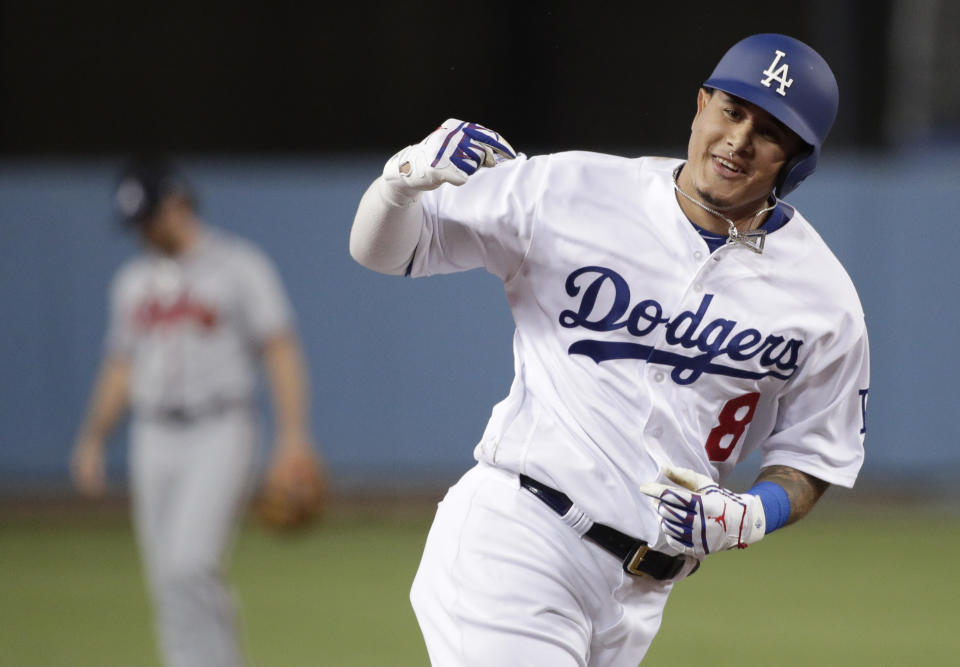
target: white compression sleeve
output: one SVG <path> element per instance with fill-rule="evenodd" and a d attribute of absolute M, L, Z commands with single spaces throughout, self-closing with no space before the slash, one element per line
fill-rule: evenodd
<path fill-rule="evenodd" d="M 350 251 L 353 258 L 366 268 L 386 274 L 401 275 L 405 273 L 418 243 L 423 222 L 423 212 L 419 204 L 419 192 L 413 198 L 391 186 L 380 176 L 372 183 L 363 196 L 357 209 L 350 236 Z"/>

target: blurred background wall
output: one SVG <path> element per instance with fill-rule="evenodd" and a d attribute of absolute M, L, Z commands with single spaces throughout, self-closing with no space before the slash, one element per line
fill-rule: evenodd
<path fill-rule="evenodd" d="M 960 284 L 951 267 L 960 241 L 955 202 L 960 189 L 960 74 L 953 54 L 960 45 L 960 3 L 927 1 L 739 3 L 688 2 L 677 8 L 635 3 L 354 3 L 336 7 L 252 3 L 52 1 L 0 3 L 0 493 L 57 493 L 67 489 L 67 458 L 102 351 L 108 280 L 137 244 L 111 219 L 111 192 L 117 167 L 128 151 L 170 151 L 197 186 L 205 219 L 255 240 L 275 259 L 295 305 L 313 380 L 313 423 L 337 487 L 399 490 L 448 484 L 467 466 L 492 405 L 506 394 L 512 374 L 511 319 L 498 280 L 482 272 L 415 281 L 384 277 L 362 269 L 348 257 L 347 239 L 357 201 L 388 156 L 453 115 L 496 128 L 527 154 L 570 149 L 683 156 L 697 87 L 731 43 L 756 31 L 786 32 L 812 44 L 832 63 L 841 86 L 841 112 L 817 173 L 790 197 L 832 246 L 857 284 L 870 326 L 873 371 L 864 480 L 868 486 L 902 489 L 921 483 L 943 494 L 960 467 L 955 391 L 960 364 L 950 345 L 960 329 Z M 111 472 L 123 481 L 125 433 L 115 436 Z"/>

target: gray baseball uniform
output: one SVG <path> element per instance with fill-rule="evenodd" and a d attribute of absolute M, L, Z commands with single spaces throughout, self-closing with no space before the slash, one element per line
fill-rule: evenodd
<path fill-rule="evenodd" d="M 232 606 L 219 569 L 235 523 L 252 481 L 255 447 L 255 427 L 252 407 L 259 344 L 291 327 L 292 311 L 271 261 L 250 243 L 207 227 L 196 245 L 181 256 L 171 257 L 150 251 L 129 261 L 116 275 L 112 288 L 108 352 L 131 360 L 130 400 L 132 409 L 130 469 L 136 529 L 157 611 L 157 622 L 166 659 L 173 665 L 236 665 L 242 662 Z"/>

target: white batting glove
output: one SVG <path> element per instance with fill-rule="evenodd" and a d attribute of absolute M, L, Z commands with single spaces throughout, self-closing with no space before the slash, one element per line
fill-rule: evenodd
<path fill-rule="evenodd" d="M 445 182 L 460 186 L 481 167 L 492 167 L 504 160 L 516 158 L 516 152 L 500 134 L 480 125 L 449 118 L 436 130 L 419 143 L 402 149 L 387 162 L 383 171 L 383 178 L 392 189 L 408 201 L 415 199 L 420 192 L 435 189 Z"/>
<path fill-rule="evenodd" d="M 709 477 L 689 469 L 666 466 L 664 470 L 665 475 L 680 487 L 651 482 L 639 486 L 642 492 L 657 501 L 662 536 L 668 545 L 681 553 L 701 559 L 713 552 L 735 548 L 744 548 L 760 540 L 765 535 L 766 519 L 760 497 L 750 494 L 737 494 L 719 486 Z"/>

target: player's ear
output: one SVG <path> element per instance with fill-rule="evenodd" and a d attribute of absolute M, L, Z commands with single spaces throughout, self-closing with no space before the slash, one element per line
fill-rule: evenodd
<path fill-rule="evenodd" d="M 697 114 L 704 110 L 709 102 L 711 97 L 713 97 L 713 91 L 708 88 L 701 87 L 697 92 Z"/>
<path fill-rule="evenodd" d="M 710 99 L 713 91 L 702 86 L 698 91 L 697 102 L 697 111 L 694 118 L 694 122 L 706 106 Z"/>

